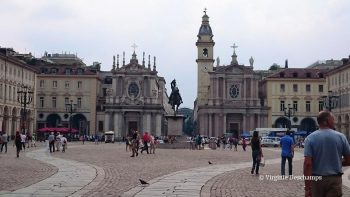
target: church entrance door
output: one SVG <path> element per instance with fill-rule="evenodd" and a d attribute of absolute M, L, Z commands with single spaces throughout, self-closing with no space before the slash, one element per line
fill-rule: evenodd
<path fill-rule="evenodd" d="M 233 134 L 231 135 L 236 138 L 238 138 L 239 134 L 238 133 L 239 127 L 239 123 L 230 123 L 229 125 L 230 129 L 229 127 L 229 132 Z"/>
<path fill-rule="evenodd" d="M 132 131 L 138 131 L 137 122 L 138 121 L 129 121 L 128 124 L 128 132 L 131 137 L 132 135 Z"/>

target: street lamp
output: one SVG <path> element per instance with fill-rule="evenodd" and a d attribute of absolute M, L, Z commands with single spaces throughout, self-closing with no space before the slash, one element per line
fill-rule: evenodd
<path fill-rule="evenodd" d="M 70 103 L 66 103 L 65 106 L 66 104 L 66 111 L 70 114 L 69 117 L 69 132 L 72 133 L 72 115 L 75 110 L 76 110 L 76 105 L 78 104 L 73 104 L 73 100 L 70 100 Z"/>
<path fill-rule="evenodd" d="M 22 86 L 20 91 L 17 91 L 17 100 L 21 105 L 21 130 L 24 135 L 26 130 L 27 115 L 27 111 L 26 107 L 33 101 L 33 96 L 34 92 L 29 90 L 31 89 L 26 86 Z M 23 105 L 23 109 L 22 107 Z"/>
<path fill-rule="evenodd" d="M 293 116 L 295 112 L 295 109 L 293 107 L 292 108 L 290 104 L 287 105 L 289 106 L 284 108 L 284 112 L 285 116 L 287 116 L 289 121 L 288 130 L 289 132 L 291 129 L 291 124 L 292 124 L 291 120 L 291 116 Z"/>
<path fill-rule="evenodd" d="M 335 96 L 332 91 L 328 91 L 328 96 L 324 96 L 322 97 L 323 99 L 323 104 L 326 109 L 331 112 L 331 110 L 336 108 L 338 104 L 338 102 L 339 96 Z"/>

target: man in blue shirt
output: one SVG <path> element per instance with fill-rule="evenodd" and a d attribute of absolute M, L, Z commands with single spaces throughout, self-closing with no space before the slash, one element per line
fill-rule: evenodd
<path fill-rule="evenodd" d="M 334 116 L 329 111 L 321 111 L 317 117 L 317 121 L 319 125 L 319 129 L 311 134 L 305 139 L 304 160 L 304 177 L 315 176 L 322 176 L 322 179 L 317 181 L 312 181 L 305 178 L 305 196 L 308 197 L 315 196 L 319 197 L 328 196 L 342 196 L 342 166 L 350 166 L 350 147 L 345 135 L 334 130 Z"/>
<path fill-rule="evenodd" d="M 292 175 L 292 160 L 294 153 L 294 141 L 290 135 L 290 131 L 287 131 L 285 136 L 281 138 L 280 143 L 282 151 L 281 154 L 282 159 L 281 164 L 281 174 L 282 176 L 285 175 L 285 165 L 287 159 L 288 161 L 288 165 L 289 175 Z"/>

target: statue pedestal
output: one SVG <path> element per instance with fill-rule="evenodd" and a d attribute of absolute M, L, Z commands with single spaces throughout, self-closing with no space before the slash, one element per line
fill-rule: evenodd
<path fill-rule="evenodd" d="M 185 116 L 181 115 L 166 115 L 165 118 L 167 119 L 168 123 L 168 131 L 167 135 L 170 136 L 182 136 L 183 134 L 183 128 Z"/>

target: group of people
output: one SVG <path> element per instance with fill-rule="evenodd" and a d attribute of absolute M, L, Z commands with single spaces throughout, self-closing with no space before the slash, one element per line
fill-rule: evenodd
<path fill-rule="evenodd" d="M 128 151 L 128 149 L 132 151 L 132 155 L 129 157 L 133 157 L 138 156 L 138 151 L 141 150 L 140 153 L 142 154 L 144 150 L 145 152 L 146 150 L 147 154 L 155 154 L 155 152 L 157 141 L 156 137 L 146 132 L 141 136 L 141 134 L 137 131 L 133 131 L 132 134 L 132 136 L 128 136 L 126 139 L 126 151 Z"/>
<path fill-rule="evenodd" d="M 14 140 L 13 146 L 16 146 L 16 149 L 17 157 L 19 157 L 19 154 L 22 149 L 25 150 L 27 146 L 27 148 L 36 146 L 35 141 L 36 141 L 34 136 L 29 135 L 31 134 L 20 133 L 18 130 L 15 135 Z M 5 132 L 0 132 L 0 138 L 1 152 L 7 153 L 7 146 L 10 140 L 10 136 Z"/>
<path fill-rule="evenodd" d="M 323 178 L 313 182 L 311 178 L 305 178 L 305 197 L 315 197 L 342 196 L 342 174 L 343 176 L 342 166 L 350 166 L 350 146 L 344 134 L 335 130 L 334 127 L 335 126 L 334 115 L 328 111 L 321 111 L 316 119 L 320 128 L 306 137 L 304 147 L 304 177 L 318 176 Z M 296 145 L 288 131 L 285 136 L 281 138 L 280 144 L 281 146 L 281 175 L 285 177 L 285 164 L 288 160 L 288 174 L 293 176 L 293 165 L 292 165 L 294 154 L 294 148 Z M 263 156 L 263 153 L 261 147 L 261 143 L 259 139 L 258 132 L 254 132 L 251 142 L 253 165 L 252 164 L 251 174 L 259 174 L 259 164 Z"/>
<path fill-rule="evenodd" d="M 58 133 L 55 135 L 52 131 L 51 133 L 48 137 L 48 140 L 50 153 L 53 152 L 55 152 L 55 149 L 58 153 L 61 149 L 62 146 L 62 152 L 66 152 L 65 151 L 67 147 L 67 138 L 59 133 Z"/>

